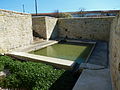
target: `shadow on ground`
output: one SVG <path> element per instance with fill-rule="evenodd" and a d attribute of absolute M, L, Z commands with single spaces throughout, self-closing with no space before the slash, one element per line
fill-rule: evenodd
<path fill-rule="evenodd" d="M 76 82 L 80 74 L 76 74 L 71 71 L 65 71 L 59 79 L 48 89 L 51 90 L 72 90 L 72 89 Z"/>

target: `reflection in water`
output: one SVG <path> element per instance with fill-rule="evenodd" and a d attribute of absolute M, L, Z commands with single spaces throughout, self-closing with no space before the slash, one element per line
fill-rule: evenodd
<path fill-rule="evenodd" d="M 79 45 L 65 44 L 56 44 L 49 46 L 45 48 L 35 51 L 30 52 L 34 54 L 41 55 L 51 57 L 63 59 L 73 60 L 74 61 L 75 60 L 79 63 L 84 62 L 88 55 L 92 47 L 91 45 Z"/>

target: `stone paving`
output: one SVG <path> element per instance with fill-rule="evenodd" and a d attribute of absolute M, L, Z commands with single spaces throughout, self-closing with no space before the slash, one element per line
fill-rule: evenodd
<path fill-rule="evenodd" d="M 112 87 L 110 86 L 112 86 L 110 82 L 111 82 L 110 73 L 109 69 L 94 70 L 89 70 L 87 69 L 83 71 L 74 87 L 73 90 L 112 90 Z"/>
<path fill-rule="evenodd" d="M 112 86 L 111 81 L 110 71 L 108 61 L 108 44 L 105 42 L 97 42 L 96 46 L 91 56 L 88 61 L 88 63 L 81 64 L 80 67 L 81 69 L 82 67 L 83 71 L 79 78 L 78 79 L 74 87 L 73 86 L 73 90 L 112 90 Z"/>
<path fill-rule="evenodd" d="M 108 65 L 108 46 L 107 42 L 98 42 L 97 41 L 96 46 L 91 56 L 92 57 L 90 57 L 88 62 L 92 64 L 95 64 L 107 67 Z"/>

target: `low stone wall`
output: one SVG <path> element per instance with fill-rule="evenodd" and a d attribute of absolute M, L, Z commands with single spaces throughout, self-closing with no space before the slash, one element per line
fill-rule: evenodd
<path fill-rule="evenodd" d="M 120 13 L 113 21 L 111 28 L 110 37 L 109 49 L 110 53 L 109 55 L 110 63 L 111 74 L 113 83 L 113 86 L 114 90 L 120 90 Z"/>
<path fill-rule="evenodd" d="M 26 14 L 20 13 L 9 11 L 4 10 L 0 10 L 0 53 L 6 52 L 13 49 L 25 46 L 31 44 L 33 42 L 32 27 L 32 21 L 31 16 L 30 14 Z"/>
<path fill-rule="evenodd" d="M 69 38 L 78 39 L 87 39 L 100 40 L 109 41 L 110 28 L 111 24 L 112 21 L 114 17 L 93 17 L 89 18 L 71 18 L 65 19 L 63 18 L 58 20 L 59 30 L 59 37 L 65 38 L 65 37 Z"/>
<path fill-rule="evenodd" d="M 32 20 L 33 26 L 34 36 L 39 37 L 41 37 L 45 39 L 48 39 L 57 37 L 57 33 L 58 35 L 57 31 L 56 27 L 57 29 L 57 18 L 49 17 L 40 17 L 36 16 L 38 17 L 33 17 Z"/>

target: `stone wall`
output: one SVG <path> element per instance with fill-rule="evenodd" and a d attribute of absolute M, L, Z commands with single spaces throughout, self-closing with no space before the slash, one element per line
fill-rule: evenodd
<path fill-rule="evenodd" d="M 58 35 L 57 31 L 56 27 L 57 29 L 57 18 L 49 17 L 40 17 L 36 16 L 38 17 L 33 17 L 32 20 L 33 26 L 33 30 L 35 35 L 33 36 L 43 37 L 41 38 L 48 39 L 57 37 L 57 33 Z"/>
<path fill-rule="evenodd" d="M 26 14 L 20 13 L 9 11 L 4 10 L 0 10 L 0 53 L 9 51 L 10 50 L 21 47 L 31 44 L 33 42 L 32 27 L 32 21 L 31 16 L 30 14 Z"/>
<path fill-rule="evenodd" d="M 32 17 L 32 22 L 33 32 L 34 36 L 39 37 L 46 38 L 47 37 L 46 32 L 47 34 L 46 29 L 46 24 L 45 17 Z"/>
<path fill-rule="evenodd" d="M 59 30 L 59 37 L 65 38 L 66 37 L 76 39 L 88 39 L 99 40 L 103 40 L 107 41 L 109 40 L 109 36 L 111 23 L 114 17 L 98 17 L 94 18 L 92 17 L 90 18 L 76 18 L 60 19 L 58 20 Z"/>
<path fill-rule="evenodd" d="M 113 21 L 111 28 L 110 37 L 109 49 L 110 53 L 109 55 L 110 63 L 111 74 L 113 83 L 113 86 L 114 90 L 120 90 L 120 15 L 119 17 L 120 13 Z"/>
<path fill-rule="evenodd" d="M 52 38 L 53 39 L 57 37 L 58 36 L 58 32 L 56 31 L 58 31 L 57 27 L 58 29 L 57 20 L 59 19 L 51 17 L 46 17 L 46 27 L 47 35 L 47 39 L 51 39 Z"/>

